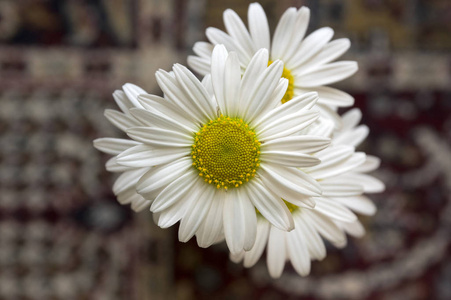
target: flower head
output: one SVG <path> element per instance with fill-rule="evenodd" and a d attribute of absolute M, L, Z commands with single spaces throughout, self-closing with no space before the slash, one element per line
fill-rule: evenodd
<path fill-rule="evenodd" d="M 268 51 L 262 48 L 253 55 L 245 72 L 241 73 L 238 55 L 233 52 L 229 53 L 223 45 L 217 45 L 212 53 L 211 72 L 201 83 L 186 67 L 174 65 L 172 74 L 161 70 L 156 73 L 157 81 L 164 94 L 164 98 L 143 93 L 137 96 L 137 104 L 125 111 L 134 123 L 124 127 L 133 142 L 113 152 L 117 164 L 140 174 L 130 183 L 145 200 L 151 203 L 150 210 L 155 213 L 158 226 L 168 227 L 180 221 L 179 240 L 186 241 L 196 235 L 199 246 L 206 247 L 221 239 L 223 234 L 231 252 L 235 253 L 252 248 L 256 239 L 257 221 L 256 209 L 275 227 L 285 231 L 292 231 L 294 224 L 292 216 L 285 202 L 298 207 L 314 207 L 310 197 L 321 195 L 322 191 L 318 182 L 301 169 L 318 165 L 320 161 L 313 154 L 329 146 L 330 138 L 304 132 L 318 117 L 318 112 L 312 109 L 317 101 L 317 94 L 311 92 L 293 98 L 286 104 L 280 106 L 280 100 L 285 93 L 288 85 L 288 80 L 281 77 L 283 70 L 283 62 L 276 60 L 268 66 Z M 108 144 L 97 141 L 95 146 L 103 145 L 102 150 L 109 150 Z"/>

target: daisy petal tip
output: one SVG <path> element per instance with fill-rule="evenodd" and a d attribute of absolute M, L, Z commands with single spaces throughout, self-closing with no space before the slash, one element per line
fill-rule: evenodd
<path fill-rule="evenodd" d="M 304 6 L 302 6 L 299 10 L 299 12 L 307 13 L 310 14 L 310 9 L 308 7 Z"/>
<path fill-rule="evenodd" d="M 197 56 L 191 55 L 190 54 L 187 58 L 187 62 L 189 66 L 191 66 L 193 62 L 193 60 L 196 60 Z"/>
<path fill-rule="evenodd" d="M 341 39 L 343 44 L 345 48 L 349 48 L 351 44 L 351 42 L 349 38 L 343 38 Z"/>
<path fill-rule="evenodd" d="M 179 241 L 183 243 L 187 243 L 191 238 L 192 237 L 182 235 L 180 232 L 180 230 L 178 236 Z"/>
<path fill-rule="evenodd" d="M 103 138 L 98 138 L 94 140 L 93 141 L 93 145 L 97 150 L 98 148 L 98 146 L 102 139 Z"/>
<path fill-rule="evenodd" d="M 124 88 L 122 89 L 126 89 L 134 86 L 133 85 L 132 83 L 131 83 L 125 83 L 122 87 Z"/>
<path fill-rule="evenodd" d="M 288 225 L 284 230 L 288 232 L 290 232 L 294 230 L 295 229 L 295 225 L 293 220 L 292 219 L 292 218 L 290 219 L 292 220 Z"/>
<path fill-rule="evenodd" d="M 260 55 L 258 56 L 264 55 L 268 56 L 269 55 L 268 53 L 268 49 L 264 48 L 260 48 L 256 53 L 254 56 Z"/>
<path fill-rule="evenodd" d="M 256 2 L 254 2 L 249 5 L 249 10 L 252 9 L 263 9 L 260 3 Z"/>

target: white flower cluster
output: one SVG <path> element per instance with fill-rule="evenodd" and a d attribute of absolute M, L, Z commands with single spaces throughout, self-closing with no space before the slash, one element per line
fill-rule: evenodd
<path fill-rule="evenodd" d="M 379 167 L 379 159 L 354 150 L 368 136 L 368 127 L 359 124 L 362 115 L 357 108 L 339 117 L 337 108 L 353 106 L 353 97 L 339 90 L 325 86 L 351 76 L 357 69 L 356 61 L 334 61 L 350 47 L 349 39 L 332 40 L 333 29 L 322 28 L 305 37 L 309 19 L 309 8 L 290 8 L 283 14 L 271 39 L 267 18 L 261 6 L 256 3 L 249 5 L 247 27 L 233 10 L 227 10 L 223 13 L 226 32 L 209 27 L 206 32 L 209 42 L 197 42 L 193 49 L 196 55 L 188 58 L 189 66 L 203 77 L 202 82 L 185 67 L 176 63 L 170 73 L 159 69 L 155 77 L 163 93 L 163 97 L 149 94 L 133 84 L 126 84 L 112 95 L 121 111 L 106 110 L 105 115 L 111 123 L 126 133 L 131 139 L 101 138 L 94 141 L 95 148 L 114 156 L 105 164 L 108 171 L 121 173 L 112 188 L 121 204 L 130 204 L 134 211 L 150 209 L 157 224 L 164 229 L 180 221 L 179 240 L 185 242 L 195 236 L 199 247 L 206 247 L 225 240 L 234 262 L 244 261 L 246 267 L 254 266 L 266 248 L 267 265 L 270 275 L 275 278 L 281 276 L 287 259 L 301 276 L 309 275 L 311 260 L 320 260 L 327 256 L 323 238 L 340 248 L 346 244 L 346 233 L 359 237 L 365 233 L 354 212 L 372 216 L 376 207 L 364 194 L 384 191 L 384 183 L 366 173 Z"/>

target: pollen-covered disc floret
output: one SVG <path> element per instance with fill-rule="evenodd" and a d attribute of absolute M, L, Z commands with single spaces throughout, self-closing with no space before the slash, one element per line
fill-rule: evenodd
<path fill-rule="evenodd" d="M 199 171 L 199 176 L 204 177 L 206 182 L 215 186 L 219 189 L 222 188 L 227 189 L 233 187 L 238 187 L 247 182 L 254 176 L 259 166 L 260 143 L 256 137 L 255 131 L 246 123 L 241 119 L 227 117 L 222 115 L 215 120 L 211 120 L 202 126 L 201 130 L 195 134 L 191 153 L 194 167 Z"/>

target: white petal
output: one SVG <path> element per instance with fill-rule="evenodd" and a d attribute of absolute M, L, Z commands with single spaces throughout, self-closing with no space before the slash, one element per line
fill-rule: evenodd
<path fill-rule="evenodd" d="M 299 78 L 295 83 L 296 86 L 303 87 L 312 87 L 331 84 L 349 77 L 355 73 L 358 69 L 357 63 L 353 61 L 340 61 L 320 66 L 311 72 L 298 77 Z"/>
<path fill-rule="evenodd" d="M 144 106 L 146 110 L 151 112 L 155 114 L 161 115 L 166 118 L 176 121 L 192 131 L 197 131 L 198 127 L 193 123 L 193 121 L 188 114 L 179 107 L 175 105 L 166 99 L 153 95 L 141 95 L 138 99 L 143 106 Z"/>
<path fill-rule="evenodd" d="M 337 197 L 333 199 L 337 201 L 338 201 L 352 210 L 358 213 L 366 215 L 374 215 L 377 209 L 373 202 L 368 198 L 364 196 L 356 196 L 354 197 Z"/>
<path fill-rule="evenodd" d="M 313 70 L 319 66 L 328 63 L 332 61 L 340 56 L 349 49 L 350 45 L 350 41 L 345 38 L 339 39 L 332 41 L 323 47 L 320 52 L 297 68 L 291 71 L 298 75 L 302 75 L 307 73 Z"/>
<path fill-rule="evenodd" d="M 237 253 L 229 253 L 229 258 L 232 262 L 236 263 L 240 263 L 244 258 L 246 253 L 248 253 L 243 250 Z"/>
<path fill-rule="evenodd" d="M 339 161 L 341 161 L 347 159 L 353 155 L 354 151 L 354 147 L 352 147 L 341 145 L 333 145 L 321 151 L 316 154 L 318 158 L 320 158 L 324 165 L 326 163 L 333 164 Z"/>
<path fill-rule="evenodd" d="M 258 172 L 266 186 L 272 189 L 271 190 L 282 198 L 290 202 L 295 201 L 300 198 L 307 196 L 318 196 L 322 192 L 319 184 L 309 176 L 303 172 L 295 168 L 291 168 L 262 165 Z"/>
<path fill-rule="evenodd" d="M 194 109 L 201 113 L 205 119 L 215 119 L 216 111 L 214 106 L 207 91 L 198 79 L 185 67 L 179 64 L 174 64 L 173 70 L 177 79 L 180 84 L 184 89 L 185 93 L 189 95 L 188 99 L 191 100 L 190 103 Z M 239 70 L 239 65 L 237 62 L 237 66 Z"/>
<path fill-rule="evenodd" d="M 354 105 L 354 98 L 349 94 L 337 89 L 325 86 L 317 86 L 319 87 L 299 89 L 297 93 L 304 93 L 313 91 L 318 93 L 319 98 L 317 103 L 330 106 L 341 107 L 346 107 Z"/>
<path fill-rule="evenodd" d="M 284 118 L 288 115 L 303 110 L 307 110 L 314 106 L 318 98 L 318 93 L 306 93 L 298 96 L 294 98 L 282 105 L 276 108 L 269 111 L 269 112 L 258 117 L 257 116 L 256 120 L 251 124 L 256 127 L 259 126 L 263 127 L 271 123 L 275 120 L 279 120 Z"/>
<path fill-rule="evenodd" d="M 141 124 L 135 119 L 118 111 L 110 109 L 106 109 L 104 113 L 105 117 L 116 127 L 125 132 L 128 128 L 136 126 L 140 126 Z"/>
<path fill-rule="evenodd" d="M 178 237 L 180 242 L 186 242 L 193 237 L 196 232 L 204 219 L 210 208 L 211 204 L 214 200 L 213 197 L 215 193 L 215 189 L 214 187 L 199 180 L 198 180 L 194 186 L 189 196 L 192 198 L 191 205 L 187 208 L 185 216 L 181 220 L 180 224 Z"/>
<path fill-rule="evenodd" d="M 289 69 L 296 69 L 315 55 L 329 42 L 332 37 L 334 32 L 331 28 L 327 27 L 322 28 L 318 29 L 312 33 L 307 37 L 302 42 L 296 51 L 296 54 L 292 57 L 286 62 Z"/>
<path fill-rule="evenodd" d="M 279 57 L 285 62 L 291 60 L 292 56 L 296 54 L 299 50 L 300 44 L 305 35 L 308 25 L 310 17 L 310 10 L 306 7 L 301 7 L 297 12 L 295 22 L 291 30 L 291 37 L 288 44 L 287 43 L 286 48 L 283 57 Z"/>
<path fill-rule="evenodd" d="M 249 122 L 251 122 L 263 111 L 274 102 L 271 98 L 274 90 L 277 86 L 281 77 L 283 69 L 283 63 L 280 61 L 275 61 L 261 74 L 260 74 L 255 83 L 251 88 L 251 91 L 248 99 L 241 99 L 247 102 L 247 109 L 245 112 L 245 119 Z"/>
<path fill-rule="evenodd" d="M 272 164 L 281 165 L 289 167 L 310 167 L 319 164 L 321 161 L 317 158 L 308 154 L 301 153 L 292 151 L 262 151 L 260 158 L 263 162 L 268 162 Z"/>
<path fill-rule="evenodd" d="M 253 3 L 249 5 L 248 13 L 248 17 L 249 29 L 252 39 L 254 47 L 253 50 L 257 51 L 261 48 L 265 48 L 269 50 L 270 48 L 270 35 L 268 21 L 265 13 L 263 9 L 259 3 Z"/>
<path fill-rule="evenodd" d="M 244 266 L 247 268 L 252 267 L 258 261 L 262 254 L 267 244 L 268 239 L 269 235 L 269 231 L 271 226 L 269 222 L 263 218 L 259 217 L 257 225 L 257 234 L 255 243 L 251 250 L 245 253 L 244 260 Z"/>
<path fill-rule="evenodd" d="M 191 163 L 192 161 L 190 157 L 178 159 L 166 164 L 162 165 L 151 168 L 148 172 L 143 175 L 137 184 L 136 188 L 139 193 L 144 194 L 150 193 L 165 188 L 169 184 L 175 180 L 183 175 L 188 169 L 192 167 Z"/>
<path fill-rule="evenodd" d="M 276 196 L 265 188 L 260 182 L 259 180 L 255 179 L 247 183 L 245 188 L 249 198 L 258 210 L 262 216 L 272 224 L 282 230 L 289 231 L 294 228 L 294 223 L 290 212 L 284 203 L 281 198 Z"/>
<path fill-rule="evenodd" d="M 359 145 L 365 140 L 369 133 L 369 128 L 365 125 L 361 125 L 357 127 L 337 135 L 333 137 L 333 143 L 336 144 L 347 145 L 351 146 L 356 147 Z"/>
<path fill-rule="evenodd" d="M 225 238 L 230 252 L 236 253 L 242 250 L 250 250 L 255 242 L 257 221 L 255 209 L 245 193 L 238 193 L 236 189 L 230 189 L 227 193 L 224 203 L 224 209 L 223 222 Z"/>
<path fill-rule="evenodd" d="M 193 143 L 193 137 L 185 133 L 179 131 L 167 130 L 159 128 L 143 127 L 132 127 L 127 130 L 127 135 L 136 140 L 143 143 L 149 145 L 165 147 L 190 147 Z"/>
<path fill-rule="evenodd" d="M 196 234 L 197 244 L 198 242 L 199 247 L 205 248 L 210 246 L 218 240 L 221 235 L 223 228 L 223 212 L 224 202 L 226 194 L 222 191 L 216 191 L 214 198 L 211 204 L 210 209 L 205 217 L 204 221 L 200 226 Z"/>
<path fill-rule="evenodd" d="M 122 172 L 129 171 L 135 169 L 135 168 L 127 166 L 122 165 L 117 163 L 117 157 L 113 157 L 109 159 L 106 164 L 106 170 L 110 172 Z"/>
<path fill-rule="evenodd" d="M 202 42 L 196 42 L 193 47 L 193 50 L 195 54 L 201 57 L 206 58 L 209 60 L 211 59 L 212 52 L 214 47 L 215 46 L 211 44 L 206 42 L 200 41 Z"/>
<path fill-rule="evenodd" d="M 358 238 L 360 238 L 364 236 L 365 234 L 365 229 L 358 219 L 357 221 L 351 223 L 341 222 L 336 222 L 337 225 L 347 233 L 352 236 Z"/>
<path fill-rule="evenodd" d="M 128 98 L 133 104 L 135 107 L 139 108 L 143 108 L 141 104 L 140 104 L 138 100 L 138 96 L 142 94 L 147 94 L 147 92 L 141 88 L 135 85 L 130 83 L 125 83 L 127 84 L 123 85 L 123 89 Z"/>
<path fill-rule="evenodd" d="M 134 105 L 127 97 L 125 93 L 121 90 L 117 90 L 113 93 L 113 97 L 115 101 L 124 114 L 128 114 L 128 110 L 133 107 L 134 107 Z"/>
<path fill-rule="evenodd" d="M 341 176 L 343 180 L 350 182 L 354 182 L 359 185 L 363 187 L 363 191 L 366 193 L 379 193 L 384 191 L 385 190 L 385 186 L 383 182 L 376 178 L 372 176 L 364 174 L 358 173 L 348 173 L 343 176 Z"/>
<path fill-rule="evenodd" d="M 305 236 L 302 235 L 302 231 L 296 229 L 286 234 L 286 239 L 289 258 L 290 258 L 292 265 L 298 274 L 302 276 L 307 276 L 310 272 L 310 258 L 306 244 Z"/>
<path fill-rule="evenodd" d="M 313 153 L 321 150 L 327 147 L 330 143 L 330 139 L 328 138 L 316 136 L 301 135 L 297 136 L 289 136 L 271 140 L 264 143 L 261 147 L 262 152 L 265 151 L 293 151 L 295 150 L 304 153 Z"/>
<path fill-rule="evenodd" d="M 334 165 L 330 165 L 326 168 L 318 171 L 308 173 L 315 178 L 319 178 L 323 179 L 341 174 L 351 170 L 362 164 L 365 160 L 365 153 L 359 152 L 355 152 L 351 157 L 344 161 L 340 163 Z M 315 168 L 315 166 L 311 168 Z"/>
<path fill-rule="evenodd" d="M 267 265 L 271 278 L 279 278 L 283 271 L 285 264 L 287 256 L 286 241 L 286 233 L 272 226 L 270 229 L 267 251 Z"/>
<path fill-rule="evenodd" d="M 232 38 L 236 41 L 236 44 L 241 46 L 245 52 L 246 56 L 242 58 L 247 60 L 245 61 L 248 62 L 252 56 L 254 48 L 252 42 L 251 38 L 248 31 L 247 31 L 246 27 L 238 15 L 231 9 L 226 9 L 223 14 L 224 23 L 227 31 Z"/>
<path fill-rule="evenodd" d="M 118 194 L 117 197 L 118 202 L 122 205 L 124 205 L 132 203 L 132 202 L 142 198 L 142 196 L 137 193 L 134 187 L 132 187 L 130 188 L 125 190 Z"/>
<path fill-rule="evenodd" d="M 341 229 L 327 217 L 319 213 L 313 211 L 305 210 L 303 211 L 304 217 L 306 222 L 308 222 L 313 225 L 318 232 L 326 239 L 333 243 L 337 247 L 344 247 L 347 241 L 345 235 Z"/>
<path fill-rule="evenodd" d="M 331 107 L 324 105 L 320 104 L 316 106 L 316 108 L 320 113 L 320 118 L 323 118 L 332 121 L 334 124 L 334 128 L 338 129 L 339 128 L 342 126 L 341 123 L 341 119 L 337 112 L 333 109 Z"/>
<path fill-rule="evenodd" d="M 322 179 L 342 174 L 356 167 L 361 164 L 365 161 L 365 153 L 355 152 L 354 154 L 354 148 L 341 145 L 336 146 L 331 146 L 317 153 L 316 156 L 321 160 L 321 164 L 311 167 L 306 170 L 308 174 L 312 176 L 317 179 Z"/>
<path fill-rule="evenodd" d="M 141 144 L 137 142 L 132 140 L 115 138 L 100 138 L 93 141 L 94 147 L 100 151 L 101 151 L 108 154 L 115 155 L 116 155 L 132 147 Z"/>
<path fill-rule="evenodd" d="M 138 198 L 133 200 L 131 204 L 131 207 L 133 211 L 138 212 L 142 211 L 147 208 L 151 205 L 152 201 L 147 200 L 142 197 L 140 197 Z"/>
<path fill-rule="evenodd" d="M 359 108 L 353 108 L 342 115 L 342 123 L 343 127 L 341 129 L 342 131 L 349 130 L 357 126 L 358 124 L 361 120 L 362 114 Z"/>
<path fill-rule="evenodd" d="M 138 168 L 141 167 L 147 167 L 159 165 L 168 163 L 178 159 L 187 155 L 191 152 L 189 148 L 169 148 L 165 147 L 157 148 L 153 148 L 146 145 L 139 145 L 122 152 L 117 158 L 117 162 L 126 166 Z"/>
<path fill-rule="evenodd" d="M 265 71 L 268 65 L 269 54 L 267 49 L 260 49 L 252 58 L 244 73 L 242 78 L 239 98 L 240 108 L 240 115 L 244 115 L 251 103 L 252 102 L 248 101 L 250 97 L 257 80 L 261 74 Z"/>
<path fill-rule="evenodd" d="M 298 213 L 295 212 L 293 217 L 296 219 L 296 230 L 301 230 L 306 240 L 306 244 L 311 258 L 321 260 L 325 258 L 326 254 L 326 249 L 324 243 L 319 234 L 316 230 L 314 226 L 304 219 L 303 211 L 299 211 Z"/>
<path fill-rule="evenodd" d="M 353 213 L 347 208 L 340 203 L 330 198 L 324 197 L 316 197 L 315 199 L 316 205 L 314 210 L 319 212 L 335 220 L 346 222 L 352 222 L 357 219 L 354 213 Z"/>
<path fill-rule="evenodd" d="M 248 63 L 250 58 L 249 55 L 243 47 L 239 44 L 234 41 L 229 35 L 222 31 L 216 28 L 209 27 L 206 31 L 206 35 L 210 42 L 216 45 L 224 45 L 228 51 L 236 51 L 240 58 L 241 67 L 245 67 Z"/>
<path fill-rule="evenodd" d="M 332 121 L 324 118 L 319 118 L 317 121 L 312 124 L 305 130 L 305 134 L 319 136 L 329 138 L 331 137 L 333 132 L 336 128 L 336 124 Z"/>
<path fill-rule="evenodd" d="M 332 197 L 336 196 L 337 197 L 341 197 L 361 195 L 363 192 L 363 188 L 361 182 L 352 178 L 347 174 L 344 175 L 328 178 L 320 181 L 320 184 L 323 191 L 323 196 Z"/>
<path fill-rule="evenodd" d="M 207 59 L 195 56 L 190 55 L 187 59 L 187 63 L 189 67 L 193 69 L 194 71 L 203 76 L 204 76 L 210 73 L 211 68 L 210 63 L 210 59 L 207 60 Z"/>
<path fill-rule="evenodd" d="M 157 213 L 158 217 L 157 223 L 159 227 L 164 228 L 168 228 L 172 226 L 176 223 L 185 215 L 186 207 L 192 204 L 188 201 L 184 201 L 187 200 L 191 200 L 193 199 L 188 197 L 187 199 L 183 199 L 180 201 L 178 201 L 160 213 Z"/>
<path fill-rule="evenodd" d="M 239 95 L 241 80 L 241 71 L 237 54 L 235 52 L 231 52 L 228 56 L 225 66 L 224 75 L 224 81 L 222 86 L 224 90 L 223 92 L 224 96 L 225 104 L 225 114 L 230 117 L 235 117 L 239 112 Z"/>
<path fill-rule="evenodd" d="M 166 187 L 156 198 L 152 204 L 150 210 L 153 212 L 161 212 L 163 211 L 175 203 L 176 203 L 187 197 L 187 191 L 191 189 L 197 179 L 195 169 L 188 171 L 183 175 L 178 178 Z"/>
<path fill-rule="evenodd" d="M 276 119 L 272 118 L 265 122 L 260 125 L 256 130 L 260 141 L 265 142 L 270 140 L 287 136 L 298 132 L 309 126 L 311 124 L 318 118 L 319 114 L 318 112 L 309 110 L 294 113 L 287 115 L 282 119 Z M 287 104 L 281 105 L 283 106 Z"/>
<path fill-rule="evenodd" d="M 115 182 L 112 189 L 113 189 L 114 194 L 117 195 L 127 190 L 128 189 L 133 187 L 135 190 L 135 186 L 140 178 L 145 173 L 150 169 L 147 168 L 140 168 L 138 169 L 125 172 L 118 177 Z"/>
<path fill-rule="evenodd" d="M 273 58 L 280 59 L 284 58 L 284 54 L 287 50 L 289 46 L 292 41 L 292 34 L 295 22 L 296 22 L 296 15 L 297 9 L 292 7 L 287 9 L 280 19 L 277 26 L 274 34 L 273 41 L 271 47 L 271 57 Z"/>
<path fill-rule="evenodd" d="M 282 100 L 285 94 L 288 87 L 289 83 L 288 79 L 282 77 L 279 81 L 278 85 L 277 85 L 269 99 L 272 99 L 265 108 L 261 110 L 260 115 L 264 115 L 271 110 L 272 110 L 281 104 L 281 100 Z"/>
<path fill-rule="evenodd" d="M 366 158 L 365 162 L 361 165 L 353 169 L 354 172 L 360 172 L 364 173 L 373 171 L 380 167 L 380 159 L 377 157 L 369 155 L 367 155 Z"/>
<path fill-rule="evenodd" d="M 147 110 L 134 108 L 130 110 L 131 115 L 137 119 L 142 123 L 148 126 L 152 126 L 161 128 L 167 130 L 180 132 L 190 136 L 194 133 L 192 130 L 176 120 L 161 113 L 156 113 L 156 110 Z"/>
<path fill-rule="evenodd" d="M 209 94 L 210 95 L 214 95 L 214 93 L 211 78 L 211 74 L 207 74 L 202 80 L 202 84 L 205 88 Z M 214 106 L 215 105 L 216 105 L 215 110 L 217 110 L 217 104 L 215 100 L 212 100 Z M 210 72 L 210 69 L 209 70 Z"/>
<path fill-rule="evenodd" d="M 186 117 L 193 121 L 201 123 L 205 122 L 205 118 L 202 113 L 193 107 L 191 99 L 189 99 L 189 95 L 181 88 L 177 80 L 167 72 L 160 70 L 155 73 L 158 84 L 162 90 L 166 98 L 171 104 L 185 112 Z"/>
<path fill-rule="evenodd" d="M 363 237 L 365 233 L 365 229 L 362 225 L 357 219 L 355 222 L 349 223 L 343 222 L 339 222 L 339 224 L 338 225 L 349 234 L 354 237 L 358 238 Z"/>
<path fill-rule="evenodd" d="M 216 99 L 219 107 L 221 111 L 226 111 L 227 107 L 225 97 L 225 91 L 226 87 L 224 85 L 224 81 L 225 67 L 228 55 L 228 53 L 224 45 L 217 45 L 214 49 L 212 55 L 211 70 L 211 74 L 212 84 Z"/>

